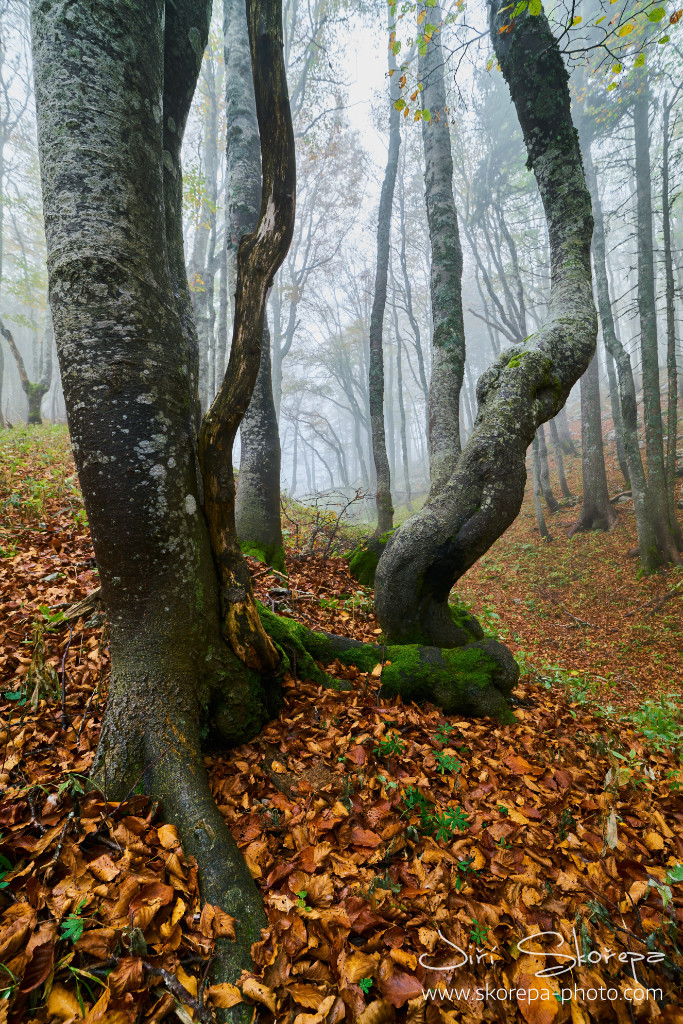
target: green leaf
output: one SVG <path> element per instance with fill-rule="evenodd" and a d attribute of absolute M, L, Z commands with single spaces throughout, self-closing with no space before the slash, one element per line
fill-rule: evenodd
<path fill-rule="evenodd" d="M 683 882 L 683 864 L 678 864 L 669 869 L 667 873 L 667 882 L 678 883 Z"/>
<path fill-rule="evenodd" d="M 402 110 L 406 107 L 406 103 L 404 99 L 400 98 L 394 103 L 394 108 L 398 111 Z"/>
<path fill-rule="evenodd" d="M 642 67 L 645 62 L 645 55 L 641 52 L 636 58 L 634 62 L 634 67 Z"/>
<path fill-rule="evenodd" d="M 665 9 L 662 7 L 658 7 L 647 13 L 647 16 L 650 21 L 656 23 L 662 20 L 665 14 Z"/>
<path fill-rule="evenodd" d="M 539 16 L 542 11 L 542 0 L 529 0 L 528 11 L 529 15 L 534 16 Z"/>
<path fill-rule="evenodd" d="M 659 39 L 658 42 L 660 44 L 664 44 L 670 41 L 670 35 L 667 34 Z"/>
<path fill-rule="evenodd" d="M 624 37 L 628 35 L 633 31 L 634 25 L 631 23 L 627 23 L 620 28 L 617 34 L 621 37 Z"/>
<path fill-rule="evenodd" d="M 527 0 L 520 0 L 515 7 L 512 14 L 512 18 L 516 17 L 520 14 L 526 9 L 528 5 Z"/>
<path fill-rule="evenodd" d="M 430 111 L 428 108 L 424 108 L 422 112 L 422 116 L 425 121 L 430 122 L 432 116 Z"/>
<path fill-rule="evenodd" d="M 358 984 L 364 994 L 368 994 L 372 986 L 372 978 L 363 978 L 359 980 Z"/>
<path fill-rule="evenodd" d="M 392 46 L 392 52 L 395 56 L 396 55 L 400 52 L 401 46 L 401 41 L 395 41 Z"/>
<path fill-rule="evenodd" d="M 616 82 L 612 82 L 607 88 L 608 91 L 611 91 L 618 87 Z"/>

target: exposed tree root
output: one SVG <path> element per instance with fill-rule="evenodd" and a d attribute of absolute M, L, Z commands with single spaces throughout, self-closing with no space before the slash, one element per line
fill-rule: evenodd
<path fill-rule="evenodd" d="M 515 720 L 506 699 L 517 682 L 519 670 L 510 651 L 495 640 L 474 639 L 475 633 L 471 629 L 472 642 L 448 649 L 413 644 L 381 646 L 308 629 L 299 622 L 277 616 L 261 606 L 259 610 L 265 630 L 286 654 L 290 664 L 298 673 L 325 685 L 340 687 L 340 680 L 330 678 L 317 664 L 329 665 L 337 660 L 346 665 L 354 665 L 361 671 L 369 672 L 381 663 L 381 696 L 388 698 L 400 696 L 405 700 L 429 701 L 442 707 L 446 713 L 494 717 L 507 722 Z"/>

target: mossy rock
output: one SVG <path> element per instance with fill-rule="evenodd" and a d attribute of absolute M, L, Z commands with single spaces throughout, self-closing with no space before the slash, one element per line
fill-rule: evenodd
<path fill-rule="evenodd" d="M 240 544 L 243 555 L 253 558 L 265 565 L 267 565 L 286 575 L 285 553 L 283 545 L 261 546 L 255 543 L 245 542 Z"/>
<path fill-rule="evenodd" d="M 380 536 L 371 538 L 360 543 L 351 554 L 349 568 L 351 576 L 364 586 L 374 587 L 375 574 L 377 566 L 387 544 L 394 531 L 394 529 Z"/>

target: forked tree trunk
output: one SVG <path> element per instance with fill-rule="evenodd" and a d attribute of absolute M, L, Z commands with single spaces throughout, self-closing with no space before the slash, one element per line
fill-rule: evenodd
<path fill-rule="evenodd" d="M 220 695 L 229 708 L 235 738 L 253 732 L 266 717 L 258 678 L 241 664 L 221 637 L 217 578 L 197 478 L 197 346 L 183 254 L 181 143 L 209 26 L 210 2 L 152 0 L 101 5 L 94 20 L 90 0 L 72 0 L 66 17 L 63 3 L 33 0 L 31 12 L 42 185 L 49 264 L 50 298 L 73 448 L 89 520 L 111 632 L 112 677 L 96 762 L 96 776 L 110 797 L 123 797 L 142 775 L 146 791 L 162 798 L 166 818 L 177 823 L 186 853 L 198 859 L 202 897 L 236 917 L 237 943 L 221 940 L 218 974 L 234 980 L 250 962 L 250 948 L 265 921 L 261 901 L 245 864 L 211 796 L 200 747 L 200 728 L 210 700 Z"/>
<path fill-rule="evenodd" d="M 429 440 L 431 493 L 436 494 L 450 479 L 461 450 L 459 420 L 460 398 L 465 362 L 465 340 L 461 288 L 463 261 L 453 189 L 453 166 L 444 81 L 444 59 L 439 33 L 435 32 L 419 60 L 419 74 L 422 85 L 422 108 L 430 112 L 431 120 L 421 120 L 425 165 L 425 197 L 431 247 L 430 289 L 433 325 L 431 378 L 429 396 Z M 443 19 L 438 2 L 427 10 L 430 22 L 440 25 Z"/>
<path fill-rule="evenodd" d="M 546 17 L 523 14 L 516 18 L 514 32 L 498 32 L 506 22 L 501 0 L 494 0 L 490 7 L 491 38 L 521 124 L 527 148 L 529 165 L 535 172 L 548 223 L 551 257 L 551 290 L 548 319 L 525 344 L 510 347 L 479 380 L 477 387 L 478 411 L 475 427 L 446 486 L 393 534 L 380 561 L 375 578 L 375 597 L 380 623 L 392 642 L 428 640 L 441 647 L 459 643 L 447 599 L 453 586 L 514 520 L 522 504 L 526 477 L 525 457 L 539 425 L 558 413 L 575 381 L 582 375 L 594 353 L 597 328 L 590 269 L 591 211 L 575 130 L 572 123 L 566 69 Z"/>
<path fill-rule="evenodd" d="M 599 380 L 599 368 L 597 351 L 581 380 L 582 467 L 583 499 L 582 509 L 579 518 L 569 531 L 570 536 L 583 531 L 612 529 L 618 522 L 617 514 L 609 499 L 604 458 Z"/>
<path fill-rule="evenodd" d="M 13 356 L 19 375 L 21 385 L 27 400 L 27 425 L 42 425 L 41 407 L 42 401 L 49 390 L 52 377 L 52 348 L 54 337 L 52 321 L 48 311 L 48 319 L 43 340 L 41 352 L 41 364 L 40 380 L 36 382 L 31 382 L 28 376 L 23 359 L 10 329 L 0 319 L 0 333 L 4 337 Z M 0 386 L 2 382 L 2 365 L 0 365 Z"/>
<path fill-rule="evenodd" d="M 604 342 L 608 351 L 615 359 L 618 377 L 625 453 L 628 464 L 637 529 L 639 555 L 641 566 L 645 572 L 653 571 L 661 561 L 653 521 L 648 487 L 639 444 L 636 389 L 630 357 L 617 335 L 612 309 L 606 258 L 606 240 L 604 220 L 597 177 L 590 146 L 590 139 L 586 137 L 583 147 L 587 183 L 591 194 L 594 220 L 594 229 L 592 251 L 597 297 Z"/>
<path fill-rule="evenodd" d="M 389 107 L 389 144 L 386 168 L 380 196 L 377 233 L 377 256 L 374 294 L 369 333 L 369 412 L 373 460 L 376 474 L 376 484 L 377 536 L 381 535 L 393 529 L 393 512 L 390 471 L 386 448 L 384 416 L 384 385 L 383 326 L 387 292 L 391 218 L 400 147 L 400 133 L 399 116 L 393 105 L 399 95 L 397 76 L 395 72 L 389 81 L 390 102 Z M 389 70 L 396 72 L 396 64 L 391 47 L 388 47 Z"/>
<path fill-rule="evenodd" d="M 246 553 L 283 572 L 285 567 L 280 508 L 280 475 L 281 455 L 278 425 L 273 399 L 270 352 L 270 339 L 264 315 L 258 375 L 248 406 L 241 423 L 241 455 L 235 507 L 235 523 L 240 544 Z M 224 0 L 224 33 L 227 75 L 226 73 L 227 161 L 226 187 L 228 280 L 232 282 L 231 296 L 234 300 L 237 277 L 237 257 L 240 239 L 255 229 L 261 204 L 261 153 L 253 84 L 247 22 L 243 0 Z"/>

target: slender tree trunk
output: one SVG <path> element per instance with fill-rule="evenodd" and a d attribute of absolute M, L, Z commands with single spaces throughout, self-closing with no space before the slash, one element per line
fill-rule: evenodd
<path fill-rule="evenodd" d="M 273 399 L 270 352 L 270 337 L 264 315 L 258 376 L 241 423 L 241 455 L 235 507 L 235 524 L 243 551 L 282 571 L 285 567 L 280 507 L 280 474 L 281 456 L 278 426 Z M 251 62 L 247 22 L 243 0 L 224 0 L 224 32 L 227 74 L 226 78 L 227 158 L 226 195 L 228 280 L 237 280 L 237 258 L 240 240 L 255 228 L 261 205 L 261 151 L 251 70 Z"/>
<path fill-rule="evenodd" d="M 554 420 L 556 424 L 560 442 L 563 452 L 568 455 L 577 456 L 578 453 L 570 432 L 569 427 L 566 408 L 562 406 Z"/>
<path fill-rule="evenodd" d="M 581 380 L 582 468 L 583 492 L 583 504 L 579 518 L 569 532 L 570 537 L 580 531 L 612 529 L 618 522 L 617 514 L 609 499 L 604 458 L 599 380 L 599 366 L 596 352 Z"/>
<path fill-rule="evenodd" d="M 550 479 L 550 475 L 547 446 L 543 424 L 540 424 L 537 433 L 537 442 L 535 450 L 539 469 L 539 479 L 541 491 L 549 511 L 553 513 L 558 510 L 560 506 L 553 493 Z"/>
<path fill-rule="evenodd" d="M 384 414 L 384 384 L 383 327 L 387 288 L 392 207 L 398 164 L 400 144 L 400 126 L 397 113 L 393 106 L 398 96 L 397 74 L 393 74 L 390 80 L 389 129 L 389 146 L 385 174 L 380 197 L 377 234 L 377 257 L 375 283 L 369 335 L 369 417 L 371 429 L 372 452 L 376 478 L 377 536 L 381 535 L 393 529 L 393 509 L 391 495 L 391 478 L 386 449 Z M 396 73 L 396 64 L 391 47 L 388 47 L 389 70 Z"/>
<path fill-rule="evenodd" d="M 404 485 L 407 505 L 409 510 L 411 509 L 411 492 L 406 429 L 406 419 L 403 389 L 402 356 L 403 341 L 400 330 L 394 291 L 393 313 L 394 317 L 394 330 L 396 341 L 396 373 L 397 395 L 399 414 L 399 427 Z"/>
<path fill-rule="evenodd" d="M 431 491 L 435 494 L 447 483 L 455 467 L 461 448 L 459 429 L 460 394 L 465 364 L 465 339 L 461 287 L 463 261 L 453 189 L 453 166 L 444 81 L 444 59 L 438 30 L 419 58 L 419 74 L 422 86 L 422 108 L 430 112 L 431 120 L 422 119 L 422 133 L 425 163 L 425 198 L 431 246 L 431 265 L 430 288 L 433 325 L 432 360 L 429 400 L 429 442 Z M 442 21 L 442 13 L 438 3 L 427 10 L 421 6 L 419 10 L 438 26 Z"/>
<path fill-rule="evenodd" d="M 662 190 L 662 206 L 667 338 L 667 375 L 668 383 L 666 485 L 670 527 L 679 551 L 683 549 L 683 538 L 676 514 L 675 492 L 678 421 L 678 390 L 676 348 L 675 297 L 671 237 L 671 217 L 669 187 L 669 152 L 670 148 L 669 125 L 670 113 L 673 101 L 665 97 L 663 107 Z"/>
<path fill-rule="evenodd" d="M 638 303 L 640 328 L 644 418 L 647 461 L 647 477 L 654 528 L 658 544 L 665 558 L 680 565 L 681 560 L 670 523 L 665 471 L 661 406 L 653 250 L 652 194 L 650 160 L 649 118 L 650 95 L 647 81 L 644 77 L 633 103 L 637 211 Z"/>
<path fill-rule="evenodd" d="M 628 353 L 617 336 L 612 309 L 606 255 L 606 235 L 597 177 L 590 146 L 590 140 L 586 138 L 583 148 L 587 182 L 591 193 L 594 222 L 593 246 L 592 252 L 597 294 L 603 337 L 607 350 L 615 360 L 618 376 L 625 452 L 628 464 L 638 536 L 638 544 L 641 567 L 647 572 L 653 571 L 661 561 L 654 526 L 647 481 L 640 451 L 637 416 L 637 396 L 631 361 Z"/>
<path fill-rule="evenodd" d="M 532 473 L 534 506 L 538 530 L 542 539 L 548 542 L 552 540 L 544 517 L 541 499 L 542 495 L 540 453 L 539 433 L 537 431 L 532 444 Z"/>
<path fill-rule="evenodd" d="M 228 289 L 228 269 L 227 246 L 228 220 L 226 212 L 225 227 L 219 265 L 219 307 L 216 337 L 215 372 L 216 386 L 216 391 L 225 374 L 227 355 L 229 306 Z"/>
<path fill-rule="evenodd" d="M 614 360 L 606 346 L 604 351 L 609 390 L 611 412 L 614 428 L 617 458 L 626 486 L 630 488 L 630 477 L 624 442 L 624 431 L 619 392 Z"/>
<path fill-rule="evenodd" d="M 559 437 L 555 417 L 549 421 L 549 429 L 554 448 L 561 490 L 564 498 L 570 498 L 572 495 L 567 483 L 564 467 L 562 448 Z"/>
<path fill-rule="evenodd" d="M 591 208 L 570 108 L 567 71 L 545 15 L 531 16 L 524 12 L 516 19 L 514 33 L 500 32 L 506 17 L 499 0 L 490 4 L 490 36 L 517 112 L 527 146 L 528 164 L 535 172 L 547 219 L 551 258 L 551 289 L 548 318 L 525 344 L 509 347 L 477 383 L 478 406 L 477 422 L 446 487 L 393 534 L 379 562 L 375 579 L 375 601 L 382 629 L 394 640 L 420 642 L 421 637 L 440 647 L 462 643 L 447 601 L 454 584 L 498 538 L 518 514 L 523 498 L 526 478 L 525 457 L 539 425 L 558 413 L 575 381 L 583 374 L 595 351 L 597 318 L 593 301 L 590 264 Z"/>

